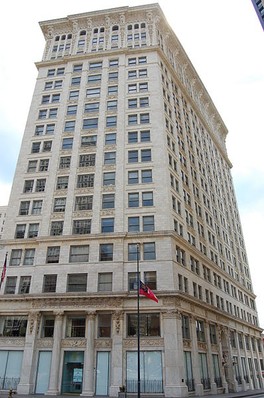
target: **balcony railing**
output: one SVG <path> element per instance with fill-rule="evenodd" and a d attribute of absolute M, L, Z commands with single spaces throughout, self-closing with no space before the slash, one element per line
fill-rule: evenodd
<path fill-rule="evenodd" d="M 11 390 L 9 389 L 16 390 L 17 388 L 17 386 L 20 380 L 20 378 L 0 378 L 0 390 Z"/>
<path fill-rule="evenodd" d="M 188 388 L 188 390 L 189 392 L 194 391 L 195 391 L 195 386 L 194 379 L 186 379 L 185 382 Z"/>
<path fill-rule="evenodd" d="M 161 380 L 141 380 L 140 385 L 140 389 L 142 393 L 163 393 L 163 381 Z M 138 380 L 126 380 L 126 389 L 128 393 L 136 393 L 138 390 Z"/>
<path fill-rule="evenodd" d="M 207 390 L 210 389 L 211 389 L 211 385 L 210 378 L 202 378 L 201 381 L 202 385 L 203 383 L 203 388 Z"/>
<path fill-rule="evenodd" d="M 223 385 L 222 386 L 222 381 L 221 377 L 216 377 L 214 380 L 216 384 L 217 388 L 221 388 Z"/>

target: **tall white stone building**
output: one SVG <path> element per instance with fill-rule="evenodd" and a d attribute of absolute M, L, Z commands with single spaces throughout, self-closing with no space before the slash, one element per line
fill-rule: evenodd
<path fill-rule="evenodd" d="M 121 385 L 125 385 L 128 393 L 137 392 L 137 298 L 136 287 L 137 245 L 140 249 L 140 276 L 159 298 L 158 304 L 144 297 L 140 298 L 141 332 L 141 392 L 176 397 L 263 388 L 261 372 L 263 361 L 261 337 L 251 280 L 225 142 L 227 130 L 209 95 L 177 38 L 167 22 L 158 3 L 135 7 L 124 7 L 73 15 L 63 18 L 39 23 L 47 42 L 42 61 L 36 63 L 38 75 L 19 156 L 4 229 L 2 257 L 8 252 L 7 273 L 0 290 L 0 391 L 15 387 L 20 394 L 42 393 L 51 395 L 70 394 L 117 396 Z"/>

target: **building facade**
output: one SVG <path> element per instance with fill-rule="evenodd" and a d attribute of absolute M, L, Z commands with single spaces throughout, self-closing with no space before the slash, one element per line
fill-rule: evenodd
<path fill-rule="evenodd" d="M 263 0 L 252 0 L 252 3 L 254 7 L 263 30 L 264 30 L 264 4 Z"/>
<path fill-rule="evenodd" d="M 40 23 L 46 42 L 42 61 L 36 63 L 38 75 L 22 143 L 7 211 L 3 240 L 8 257 L 7 272 L 0 290 L 0 389 L 16 388 L 19 394 L 69 394 L 117 396 L 122 385 L 129 394 L 137 391 L 137 253 L 139 248 L 140 277 L 157 295 L 159 303 L 140 297 L 141 373 L 141 392 L 173 397 L 262 388 L 263 351 L 254 295 L 231 174 L 231 163 L 228 157 L 225 142 L 227 130 L 217 110 L 179 41 L 170 27 L 157 3 L 138 7 L 124 7 L 75 15 Z"/>
<path fill-rule="evenodd" d="M 0 239 L 2 238 L 5 222 L 6 216 L 7 206 L 0 206 Z"/>

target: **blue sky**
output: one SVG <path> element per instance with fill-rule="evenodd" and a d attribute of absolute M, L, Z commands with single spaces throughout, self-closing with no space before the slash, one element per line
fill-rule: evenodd
<path fill-rule="evenodd" d="M 248 255 L 254 289 L 258 297 L 257 301 L 260 323 L 264 328 L 264 290 L 262 284 L 264 266 L 262 248 L 264 217 L 264 162 L 263 158 L 264 138 L 263 120 L 264 70 L 264 33 L 256 15 L 251 0 L 175 0 L 171 3 L 167 0 L 160 0 L 159 3 L 168 21 L 181 42 L 217 108 L 229 131 L 227 139 L 227 150 L 233 166 L 232 172 Z M 0 205 L 7 204 L 19 150 L 37 74 L 34 63 L 41 60 L 44 47 L 44 39 L 38 24 L 39 21 L 63 17 L 72 14 L 127 5 L 132 6 L 155 2 L 147 0 L 111 0 L 97 0 L 95 4 L 82 0 L 75 2 L 68 0 L 45 0 L 45 6 L 40 7 L 38 2 L 14 0 L 5 4 L 5 13 L 0 25 L 0 47 L 1 51 L 0 72 Z"/>

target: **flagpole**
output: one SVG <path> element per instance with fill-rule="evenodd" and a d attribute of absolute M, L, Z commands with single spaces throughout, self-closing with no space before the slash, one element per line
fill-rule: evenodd
<path fill-rule="evenodd" d="M 138 398 L 140 398 L 141 389 L 140 380 L 140 321 L 139 300 L 140 294 L 139 296 L 140 284 L 139 264 L 140 244 L 138 242 L 137 244 L 137 341 L 138 345 L 137 347 L 138 367 L 138 384 L 137 382 L 138 391 L 137 389 L 138 394 Z"/>

